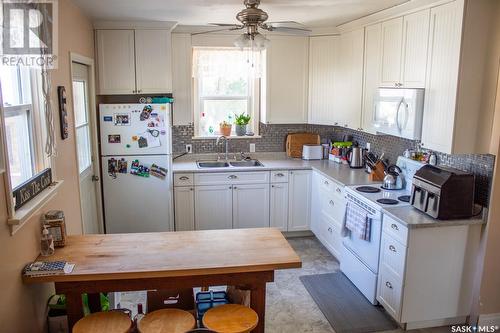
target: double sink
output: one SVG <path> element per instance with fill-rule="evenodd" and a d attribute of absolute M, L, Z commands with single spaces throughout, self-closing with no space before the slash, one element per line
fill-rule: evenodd
<path fill-rule="evenodd" d="M 203 169 L 208 168 L 219 168 L 242 167 L 263 167 L 263 165 L 260 161 L 252 159 L 248 160 L 236 161 L 197 161 L 196 163 L 198 167 Z"/>

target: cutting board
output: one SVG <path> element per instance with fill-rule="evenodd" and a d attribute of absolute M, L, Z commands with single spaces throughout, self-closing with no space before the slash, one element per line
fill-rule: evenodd
<path fill-rule="evenodd" d="M 301 158 L 302 156 L 302 151 L 303 145 L 308 144 L 320 144 L 320 137 L 318 134 L 310 133 L 295 133 L 291 134 L 288 134 L 286 142 L 286 151 L 288 157 Z"/>

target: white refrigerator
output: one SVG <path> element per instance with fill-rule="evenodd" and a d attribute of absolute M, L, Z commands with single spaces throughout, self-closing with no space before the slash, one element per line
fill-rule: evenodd
<path fill-rule="evenodd" d="M 171 104 L 100 104 L 99 109 L 101 153 L 103 180 L 103 192 L 105 223 L 106 233 L 132 233 L 166 231 L 173 231 L 172 188 L 171 127 L 170 123 L 171 115 Z"/>

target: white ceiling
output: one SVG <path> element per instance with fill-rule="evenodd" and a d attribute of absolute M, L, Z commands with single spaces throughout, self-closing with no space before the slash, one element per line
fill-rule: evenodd
<path fill-rule="evenodd" d="M 204 25 L 208 23 L 237 23 L 235 16 L 238 11 L 244 8 L 242 0 L 98 0 L 74 0 L 93 20 L 138 20 L 175 21 L 182 25 Z M 410 0 L 262 0 L 260 7 L 269 14 L 269 21 L 296 21 L 311 28 L 326 27 L 332 27 L 375 12 L 409 1 Z"/>

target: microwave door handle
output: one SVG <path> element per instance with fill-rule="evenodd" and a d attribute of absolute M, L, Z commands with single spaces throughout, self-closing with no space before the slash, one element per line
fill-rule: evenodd
<path fill-rule="evenodd" d="M 400 133 L 402 132 L 402 128 L 400 124 L 399 118 L 401 107 L 404 101 L 404 97 L 403 99 L 402 97 L 397 106 L 396 121 L 397 126 L 398 130 Z"/>

